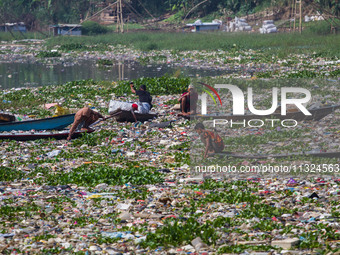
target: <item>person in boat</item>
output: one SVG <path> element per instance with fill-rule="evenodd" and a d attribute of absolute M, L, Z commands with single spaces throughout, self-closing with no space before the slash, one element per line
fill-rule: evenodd
<path fill-rule="evenodd" d="M 139 89 L 140 90 L 135 90 L 133 81 L 132 83 L 131 81 L 130 84 L 131 92 L 139 97 L 139 103 L 138 108 L 139 108 L 138 112 L 142 114 L 144 114 L 149 113 L 149 112 L 152 107 L 152 98 L 149 92 L 147 91 L 146 90 L 146 85 L 141 85 Z"/>
<path fill-rule="evenodd" d="M 198 99 L 198 94 L 194 88 L 193 85 L 190 84 L 188 88 L 188 91 L 182 94 L 182 95 L 179 99 L 181 113 L 178 115 L 183 116 L 187 116 L 191 115 L 196 114 L 197 103 Z"/>
<path fill-rule="evenodd" d="M 89 126 L 95 122 L 100 118 L 102 118 L 103 120 L 107 119 L 105 118 L 98 112 L 94 111 L 88 107 L 83 107 L 85 108 L 80 109 L 75 115 L 74 121 L 70 130 L 67 140 L 71 140 L 72 136 L 76 130 L 88 131 L 89 132 L 94 131 Z"/>
<path fill-rule="evenodd" d="M 135 111 L 138 111 L 138 105 L 134 103 L 135 104 L 132 104 L 131 112 L 134 118 L 135 122 L 137 122 L 137 117 L 136 119 Z"/>
<path fill-rule="evenodd" d="M 223 151 L 225 146 L 223 141 L 221 137 L 215 132 L 211 131 L 205 129 L 204 125 L 201 123 L 197 123 L 194 129 L 199 135 L 202 142 L 204 143 L 205 147 L 204 158 L 206 158 L 207 157 L 209 153 L 219 153 Z"/>

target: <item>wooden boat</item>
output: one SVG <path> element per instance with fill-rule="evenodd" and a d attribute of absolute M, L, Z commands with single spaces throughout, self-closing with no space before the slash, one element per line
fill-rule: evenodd
<path fill-rule="evenodd" d="M 278 119 L 293 119 L 297 121 L 310 120 L 318 121 L 330 114 L 334 112 L 336 109 L 340 108 L 340 105 L 336 105 L 332 106 L 323 107 L 315 109 L 311 109 L 308 111 L 312 114 L 311 116 L 307 116 L 305 115 L 300 111 L 291 112 L 287 112 L 287 115 L 281 115 L 280 113 L 276 113 L 269 115 L 262 116 L 258 115 L 251 114 L 241 115 L 222 115 L 224 114 L 219 115 L 218 113 L 214 114 L 200 115 L 185 116 L 185 118 L 190 119 L 220 119 L 237 121 L 242 120 L 261 119 L 265 118 Z"/>
<path fill-rule="evenodd" d="M 33 132 L 13 133 L 0 133 L 0 140 L 7 140 L 26 141 L 42 139 L 54 139 L 58 140 L 67 139 L 67 138 L 69 134 L 69 130 L 64 130 L 66 131 L 61 131 L 57 133 L 47 132 Z M 86 133 L 85 131 L 77 131 L 72 135 L 72 139 L 80 137 L 82 134 Z M 92 133 L 94 131 L 89 131 L 91 132 L 87 132 L 88 133 Z"/>
<path fill-rule="evenodd" d="M 276 158 L 286 158 L 300 156 L 308 156 L 317 157 L 336 158 L 340 158 L 340 152 L 309 152 L 295 153 L 279 154 L 275 154 L 255 155 L 250 155 L 236 154 L 228 152 L 222 152 L 220 153 L 213 153 L 208 155 L 212 156 L 216 155 L 219 156 L 223 156 L 237 158 L 257 159 Z"/>
<path fill-rule="evenodd" d="M 14 115 L 5 113 L 0 113 L 0 123 L 5 122 L 12 122 L 16 120 L 14 119 L 16 119 Z"/>
<path fill-rule="evenodd" d="M 110 116 L 114 116 L 115 120 L 119 122 L 135 122 L 135 120 L 131 111 L 121 110 L 122 109 L 118 109 L 110 114 L 112 115 Z M 157 113 L 153 113 L 143 114 L 135 112 L 136 120 L 142 122 L 150 120 L 158 116 L 158 114 Z"/>
<path fill-rule="evenodd" d="M 12 122 L 6 123 L 0 123 L 0 132 L 8 131 L 16 131 L 20 130 L 24 131 L 35 130 L 59 130 L 63 129 L 72 123 L 73 123 L 75 114 L 70 114 L 66 115 L 61 116 L 42 119 L 35 120 L 21 121 Z"/>

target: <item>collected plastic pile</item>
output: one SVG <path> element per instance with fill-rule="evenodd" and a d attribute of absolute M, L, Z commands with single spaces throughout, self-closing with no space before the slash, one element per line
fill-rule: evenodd
<path fill-rule="evenodd" d="M 320 21 L 324 20 L 324 17 L 319 14 L 318 15 L 314 15 L 310 16 L 307 15 L 304 17 L 304 21 L 307 22 L 316 21 Z"/>
<path fill-rule="evenodd" d="M 246 19 L 240 18 L 235 17 L 235 21 L 230 22 L 229 24 L 228 31 L 231 32 L 247 31 L 251 31 L 252 29 L 252 28 L 246 21 Z"/>
<path fill-rule="evenodd" d="M 264 20 L 263 23 L 262 27 L 259 30 L 261 34 L 271 33 L 275 33 L 277 32 L 277 28 L 274 24 L 274 21 L 272 20 Z"/>

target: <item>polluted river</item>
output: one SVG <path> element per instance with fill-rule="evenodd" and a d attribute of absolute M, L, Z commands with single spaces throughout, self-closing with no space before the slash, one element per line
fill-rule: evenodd
<path fill-rule="evenodd" d="M 338 254 L 340 247 L 340 175 L 339 155 L 340 147 L 340 112 L 336 110 L 319 120 L 299 120 L 296 127 L 273 126 L 240 126 L 231 128 L 219 125 L 215 130 L 225 142 L 224 154 L 204 158 L 205 146 L 199 134 L 193 128 L 199 120 L 189 120 L 178 115 L 175 105 L 183 92 L 189 85 L 204 82 L 210 84 L 236 84 L 243 89 L 249 86 L 254 88 L 253 102 L 265 102 L 264 106 L 268 108 L 272 93 L 272 87 L 283 86 L 303 87 L 311 91 L 312 99 L 309 106 L 339 105 L 339 81 L 336 76 L 338 61 L 301 55 L 292 55 L 274 63 L 273 57 L 253 64 L 257 52 L 239 53 L 229 56 L 229 52 L 187 52 L 178 57 L 166 52 L 137 53 L 126 49 L 103 53 L 73 53 L 83 56 L 78 58 L 64 52 L 61 58 L 48 58 L 39 61 L 34 57 L 36 46 L 3 46 L 0 67 L 0 109 L 10 112 L 20 119 L 52 117 L 57 110 L 45 106 L 59 103 L 66 111 L 75 112 L 86 105 L 108 117 L 109 100 L 135 102 L 139 99 L 130 92 L 130 79 L 138 86 L 144 84 L 152 95 L 153 110 L 158 117 L 144 122 L 119 122 L 112 118 L 98 123 L 93 127 L 95 131 L 71 140 L 42 139 L 31 141 L 0 140 L 0 254 L 7 254 L 251 254 Z M 211 92 L 216 102 L 208 97 L 208 111 L 218 111 L 222 107 L 232 109 L 232 96 L 219 90 L 221 104 Z M 288 73 L 293 75 L 314 73 L 321 76 L 305 80 L 286 79 Z M 145 58 L 168 56 L 162 63 L 136 61 L 140 54 Z M 233 70 L 247 70 L 262 71 L 262 78 L 249 72 L 237 73 L 242 79 L 232 80 Z M 99 65 L 99 56 L 113 61 L 108 65 Z M 312 156 L 307 152 L 318 152 L 321 156 L 334 151 L 331 157 Z M 206 122 L 206 129 L 214 130 L 213 126 Z M 270 156 L 290 153 L 289 157 Z M 207 171 L 202 165 L 216 167 Z M 216 172 L 216 169 L 233 169 L 223 172 Z"/>

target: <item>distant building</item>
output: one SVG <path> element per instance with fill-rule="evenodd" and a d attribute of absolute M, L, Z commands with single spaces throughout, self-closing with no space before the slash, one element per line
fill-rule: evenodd
<path fill-rule="evenodd" d="M 9 23 L 1 24 L 0 27 L 0 32 L 10 32 L 8 31 L 17 32 L 26 32 L 26 27 L 24 22 L 19 22 L 17 23 Z"/>
<path fill-rule="evenodd" d="M 83 33 L 81 33 L 81 27 L 83 26 L 76 24 L 59 24 L 57 25 L 51 25 L 50 28 L 51 29 L 53 30 L 53 34 L 54 36 L 63 35 L 75 35 L 79 36 Z"/>
<path fill-rule="evenodd" d="M 194 23 L 190 24 L 186 24 L 186 26 L 191 27 L 191 30 L 192 32 L 207 31 L 217 30 L 220 29 L 221 25 L 221 22 L 214 21 L 212 22 L 206 23 L 202 23 L 201 20 L 196 20 Z"/>

